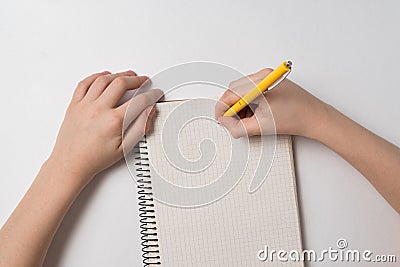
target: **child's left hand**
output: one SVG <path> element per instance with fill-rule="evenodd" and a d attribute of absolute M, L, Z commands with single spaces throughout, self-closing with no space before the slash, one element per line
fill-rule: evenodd
<path fill-rule="evenodd" d="M 54 162 L 63 171 L 73 175 L 80 185 L 87 184 L 94 175 L 112 165 L 123 156 L 122 131 L 125 113 L 130 103 L 129 114 L 130 122 L 134 121 L 133 125 L 124 133 L 124 149 L 131 148 L 136 144 L 145 133 L 147 122 L 153 116 L 155 109 L 153 104 L 163 96 L 162 90 L 153 90 L 140 94 L 121 105 L 117 106 L 118 102 L 127 90 L 139 88 L 149 78 L 145 76 L 138 76 L 132 70 L 120 73 L 112 74 L 108 72 L 94 74 L 79 82 L 67 111 L 53 151 L 48 161 Z"/>

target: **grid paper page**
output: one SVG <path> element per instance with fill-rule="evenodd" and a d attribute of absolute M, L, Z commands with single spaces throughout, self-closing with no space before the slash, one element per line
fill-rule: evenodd
<path fill-rule="evenodd" d="M 226 195 L 217 201 L 199 208 L 183 208 L 175 207 L 155 201 L 156 218 L 162 266 L 303 266 L 302 262 L 279 262 L 278 260 L 262 262 L 257 257 L 257 252 L 266 246 L 270 249 L 291 251 L 296 250 L 301 251 L 301 239 L 293 164 L 291 140 L 290 136 L 278 136 L 274 160 L 267 178 L 260 188 L 253 194 L 248 193 L 248 188 L 252 175 L 257 167 L 257 156 L 260 152 L 260 137 L 249 138 L 250 160 L 243 177 L 235 187 Z M 148 150 L 150 161 L 151 176 L 160 175 L 167 180 L 181 186 L 203 186 L 214 181 L 229 162 L 229 139 L 221 126 L 209 120 L 197 120 L 185 126 L 180 132 L 179 144 L 175 144 L 187 160 L 195 160 L 202 156 L 198 145 L 202 139 L 210 137 L 214 140 L 217 152 L 213 161 L 204 172 L 192 173 L 183 172 L 172 165 L 164 156 L 163 143 L 175 140 L 162 140 L 161 132 L 169 116 L 181 102 L 168 102 L 157 104 L 157 115 L 154 121 L 152 132 L 146 136 Z M 198 106 L 195 101 L 191 103 L 193 110 L 205 108 Z M 213 113 L 214 106 L 205 107 Z M 157 190 L 156 183 L 152 190 Z M 175 119 L 167 122 L 174 123 Z"/>

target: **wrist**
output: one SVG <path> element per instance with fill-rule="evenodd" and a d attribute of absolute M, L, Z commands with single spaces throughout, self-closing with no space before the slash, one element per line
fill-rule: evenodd
<path fill-rule="evenodd" d="M 313 112 L 310 118 L 309 126 L 304 136 L 308 138 L 313 139 L 322 143 L 327 135 L 331 130 L 331 125 L 336 119 L 340 113 L 336 109 L 330 105 L 323 102 L 321 102 L 317 112 Z"/>
<path fill-rule="evenodd" d="M 81 172 L 75 171 L 74 168 L 69 167 L 63 160 L 52 154 L 44 163 L 42 166 L 41 171 L 45 171 L 48 175 L 67 188 L 71 190 L 80 192 L 92 178 L 94 176 L 92 175 Z"/>

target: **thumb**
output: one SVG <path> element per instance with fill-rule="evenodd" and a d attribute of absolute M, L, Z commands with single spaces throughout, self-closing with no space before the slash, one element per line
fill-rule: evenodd
<path fill-rule="evenodd" d="M 149 126 L 155 112 L 155 107 L 151 106 L 148 106 L 147 108 L 143 110 L 140 114 L 125 132 L 123 136 L 122 144 L 124 152 L 124 153 L 128 153 L 144 135 L 149 129 Z"/>

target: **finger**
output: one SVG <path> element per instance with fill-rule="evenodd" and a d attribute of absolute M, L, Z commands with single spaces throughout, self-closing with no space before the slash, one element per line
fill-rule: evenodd
<path fill-rule="evenodd" d="M 268 68 L 266 68 L 257 72 L 246 76 L 239 79 L 235 81 L 231 82 L 229 87 L 232 89 L 236 87 L 240 87 L 247 84 L 251 83 L 252 84 L 257 82 L 255 81 L 260 81 L 266 77 L 271 71 L 272 73 L 272 69 Z"/>
<path fill-rule="evenodd" d="M 121 77 L 116 77 L 100 96 L 99 101 L 103 102 L 108 106 L 112 108 L 116 106 L 118 102 L 126 92 L 126 91 L 138 88 L 146 81 L 149 79 L 147 76 L 119 76 Z"/>
<path fill-rule="evenodd" d="M 246 83 L 243 83 L 239 85 L 232 84 L 230 88 L 233 91 L 237 93 L 242 96 L 246 95 L 249 91 L 256 87 L 262 80 L 262 79 L 253 80 L 249 79 L 248 79 Z"/>
<path fill-rule="evenodd" d="M 242 137 L 247 136 L 259 135 L 261 131 L 260 130 L 260 126 L 255 116 L 249 117 L 251 118 L 246 118 L 239 120 L 237 118 L 231 117 L 227 117 L 221 116 L 223 117 L 218 118 L 219 123 L 226 128 L 235 139 Z"/>
<path fill-rule="evenodd" d="M 241 95 L 240 95 L 234 91 L 228 89 L 221 97 L 218 101 L 215 106 L 215 118 L 217 118 L 221 116 L 235 103 L 241 98 Z"/>
<path fill-rule="evenodd" d="M 145 109 L 150 106 L 152 106 L 159 100 L 163 97 L 163 91 L 157 89 L 153 89 L 138 95 L 134 97 L 130 100 L 126 102 L 122 105 L 116 108 L 121 115 L 124 116 L 124 129 L 126 129 L 133 120 Z"/>
<path fill-rule="evenodd" d="M 72 99 L 75 101 L 80 101 L 86 94 L 89 88 L 96 79 L 101 76 L 106 75 L 111 73 L 108 71 L 104 71 L 100 73 L 96 73 L 89 76 L 79 82 L 73 94 L 73 95 Z"/>
<path fill-rule="evenodd" d="M 264 68 L 257 72 L 250 75 L 249 76 L 250 79 L 253 80 L 261 80 L 263 79 L 273 71 L 273 69 L 269 68 Z"/>
<path fill-rule="evenodd" d="M 244 85 L 246 85 L 253 82 L 253 80 L 251 80 L 249 76 L 251 75 L 246 75 L 248 76 L 245 76 L 237 80 L 233 81 L 229 84 L 229 88 L 233 89 L 235 88 L 239 88 Z"/>
<path fill-rule="evenodd" d="M 227 109 L 235 103 L 252 89 L 268 75 L 273 69 L 267 68 L 261 70 L 258 72 L 242 78 L 233 82 L 231 82 L 229 86 L 231 90 L 227 90 L 216 105 L 215 110 L 215 119 L 222 115 Z"/>
<path fill-rule="evenodd" d="M 153 108 L 154 107 L 150 106 L 143 110 L 142 111 L 136 119 L 125 132 L 123 137 L 122 146 L 124 153 L 124 154 L 129 153 L 132 149 L 137 143 L 144 135 L 149 124 L 153 116 L 152 113 L 154 114 Z"/>
<path fill-rule="evenodd" d="M 136 73 L 132 71 L 124 71 L 126 72 L 122 72 L 113 74 L 109 74 L 97 77 L 90 87 L 89 88 L 87 93 L 85 97 L 86 100 L 96 100 L 103 92 L 106 88 L 115 78 L 123 76 L 136 76 Z"/>

